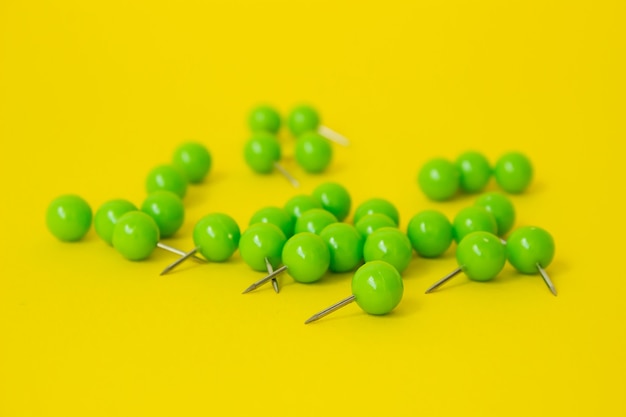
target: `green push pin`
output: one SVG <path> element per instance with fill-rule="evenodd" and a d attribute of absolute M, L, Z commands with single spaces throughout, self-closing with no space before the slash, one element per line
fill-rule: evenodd
<path fill-rule="evenodd" d="M 316 132 L 309 131 L 301 134 L 296 140 L 295 149 L 295 158 L 298 164 L 308 173 L 317 174 L 322 172 L 327 168 L 331 161 L 332 157 L 332 148 L 328 142 L 320 134 Z"/>
<path fill-rule="evenodd" d="M 295 188 L 299 187 L 299 182 L 278 162 L 281 157 L 280 145 L 276 136 L 268 132 L 262 131 L 253 133 L 244 146 L 244 158 L 248 166 L 255 172 L 261 174 L 269 174 L 275 169 L 279 171 Z"/>
<path fill-rule="evenodd" d="M 181 199 L 185 197 L 187 186 L 187 181 L 183 173 L 173 166 L 169 165 L 160 165 L 151 170 L 146 179 L 146 190 L 149 194 L 158 190 L 164 190 L 172 192 L 178 195 Z"/>
<path fill-rule="evenodd" d="M 46 224 L 48 229 L 57 239 L 67 242 L 73 242 L 82 239 L 89 230 L 92 220 L 92 210 L 88 203 L 82 198 L 76 195 L 63 195 L 53 200 L 47 208 L 46 217 Z"/>
<path fill-rule="evenodd" d="M 295 235 L 288 239 L 283 248 L 282 253 L 283 266 L 275 270 L 260 280 L 252 284 L 242 292 L 244 294 L 254 290 L 260 286 L 268 282 L 276 276 L 284 271 L 288 271 L 290 276 L 297 282 L 308 283 L 319 281 L 327 272 L 330 264 L 330 251 L 325 241 L 319 236 L 309 232 L 303 232 Z"/>
<path fill-rule="evenodd" d="M 459 267 L 426 290 L 426 293 L 430 293 L 458 274 L 464 272 L 471 280 L 484 282 L 494 279 L 504 266 L 506 259 L 506 251 L 505 246 L 500 239 L 491 233 L 479 231 L 467 235 L 458 245 L 456 251 L 456 256 Z"/>
<path fill-rule="evenodd" d="M 245 263 L 250 266 L 253 270 L 260 271 L 266 271 L 270 275 L 281 262 L 282 250 L 287 239 L 284 234 L 277 226 L 267 223 L 257 223 L 250 226 L 241 236 L 239 243 L 239 248 L 240 254 Z M 278 293 L 279 289 L 276 278 L 272 278 L 272 282 L 275 292 Z"/>
<path fill-rule="evenodd" d="M 365 238 L 372 234 L 374 231 L 379 229 L 383 227 L 397 227 L 394 221 L 386 215 L 379 213 L 372 213 L 361 217 L 355 225 L 358 232 Z"/>
<path fill-rule="evenodd" d="M 494 174 L 497 184 L 505 191 L 509 193 L 521 193 L 526 190 L 532 180 L 533 170 L 531 162 L 524 154 L 517 152 L 511 152 L 502 156 L 496 163 Z"/>
<path fill-rule="evenodd" d="M 484 208 L 492 214 L 496 221 L 497 227 L 497 235 L 501 237 L 510 231 L 515 221 L 516 214 L 514 206 L 510 199 L 503 194 L 495 192 L 490 192 L 482 195 L 475 201 L 474 205 L 479 206 Z"/>
<path fill-rule="evenodd" d="M 280 115 L 276 109 L 267 105 L 259 105 L 251 110 L 248 116 L 248 126 L 252 132 L 267 132 L 276 135 L 280 129 L 281 123 L 281 119 Z"/>
<path fill-rule="evenodd" d="M 282 208 L 272 206 L 268 206 L 260 209 L 254 213 L 249 222 L 250 226 L 256 223 L 267 223 L 275 225 L 282 231 L 286 238 L 293 236 L 294 230 L 295 222 L 290 213 L 286 210 Z"/>
<path fill-rule="evenodd" d="M 412 247 L 409 238 L 397 228 L 389 227 L 385 227 L 377 230 L 367 237 L 364 246 L 364 258 L 365 262 L 370 262 L 376 260 L 382 260 L 392 265 L 401 273 L 406 269 L 410 262 L 412 257 Z"/>
<path fill-rule="evenodd" d="M 209 172 L 212 164 L 212 158 L 210 153 L 204 145 L 196 142 L 191 142 L 180 145 L 174 152 L 172 162 L 173 166 L 182 172 L 189 182 L 194 184 L 201 183 Z"/>
<path fill-rule="evenodd" d="M 462 191 L 469 193 L 477 193 L 484 189 L 488 182 L 492 174 L 492 170 L 488 160 L 483 154 L 473 151 L 469 151 L 462 154 L 457 158 L 456 163 L 460 176 L 459 179 L 459 186 Z"/>
<path fill-rule="evenodd" d="M 332 213 L 339 221 L 343 221 L 346 218 L 350 211 L 351 205 L 351 199 L 350 195 L 345 187 L 337 183 L 332 182 L 328 182 L 320 185 L 314 189 L 312 194 L 320 203 L 322 208 Z"/>
<path fill-rule="evenodd" d="M 157 190 L 148 195 L 141 206 L 141 211 L 151 216 L 155 221 L 159 228 L 161 238 L 167 238 L 173 236 L 180 228 L 184 221 L 184 206 L 182 201 L 179 196 L 167 190 Z"/>
<path fill-rule="evenodd" d="M 330 252 L 330 261 L 329 270 L 333 272 L 340 273 L 350 271 L 357 267 L 363 259 L 363 254 L 364 238 L 357 230 L 354 226 L 346 223 L 335 223 L 327 226 L 321 231 L 320 236 L 327 244 Z"/>
<path fill-rule="evenodd" d="M 492 213 L 485 208 L 480 206 L 470 206 L 459 211 L 453 220 L 452 227 L 453 236 L 457 243 L 463 240 L 464 237 L 473 232 L 482 231 L 497 235 L 497 223 Z"/>
<path fill-rule="evenodd" d="M 399 213 L 396 207 L 390 201 L 380 198 L 373 198 L 364 202 L 358 206 L 354 214 L 353 222 L 357 224 L 361 218 L 367 215 L 377 213 L 385 215 L 394 222 L 396 228 L 399 224 Z"/>
<path fill-rule="evenodd" d="M 349 297 L 315 314 L 305 321 L 306 324 L 316 321 L 329 314 L 355 301 L 363 311 L 372 315 L 384 315 L 390 313 L 400 302 L 402 298 L 404 290 L 403 283 L 401 276 L 397 269 L 385 262 L 381 261 L 375 261 L 364 264 L 355 273 L 352 280 L 352 295 Z"/>
<path fill-rule="evenodd" d="M 308 132 L 315 132 L 332 141 L 344 146 L 349 146 L 349 140 L 345 137 L 337 132 L 323 125 L 321 125 L 319 113 L 312 107 L 307 105 L 301 105 L 296 107 L 289 113 L 287 122 L 290 130 L 294 137 L 298 137 L 302 134 Z"/>
<path fill-rule="evenodd" d="M 296 220 L 294 234 L 309 232 L 319 235 L 322 230 L 327 226 L 331 224 L 337 223 L 337 218 L 331 213 L 323 209 L 314 208 L 306 211 Z"/>
<path fill-rule="evenodd" d="M 305 212 L 311 209 L 318 208 L 322 208 L 321 203 L 315 198 L 311 196 L 307 195 L 296 195 L 287 201 L 284 208 L 291 216 L 293 220 L 294 224 L 299 217 Z"/>
<path fill-rule="evenodd" d="M 421 168 L 418 175 L 418 184 L 424 194 L 430 199 L 436 201 L 445 201 L 451 199 L 457 192 L 459 188 L 460 174 L 456 165 L 446 159 L 436 158 L 427 162 Z"/>
<path fill-rule="evenodd" d="M 546 268 L 552 261 L 555 251 L 555 245 L 552 236 L 544 229 L 537 227 L 530 226 L 516 229 L 508 239 L 506 247 L 508 260 L 515 269 L 524 274 L 532 274 L 539 272 L 552 294 L 556 296 L 557 292 L 555 287 L 544 268 Z"/>
<path fill-rule="evenodd" d="M 125 258 L 132 261 L 139 261 L 148 258 L 156 247 L 159 241 L 159 229 L 154 219 L 147 214 L 139 211 L 131 211 L 122 215 L 116 222 L 113 230 L 112 243 L 114 248 Z"/>
<path fill-rule="evenodd" d="M 234 219 L 226 214 L 220 213 L 213 213 L 205 216 L 196 223 L 193 233 L 193 237 L 195 248 L 188 252 L 183 256 L 165 268 L 161 273 L 161 276 L 169 272 L 199 251 L 207 261 L 218 262 L 223 262 L 229 259 L 234 253 L 238 247 L 241 235 L 239 227 Z"/>
<path fill-rule="evenodd" d="M 137 211 L 136 205 L 124 199 L 114 199 L 106 202 L 100 206 L 94 217 L 94 226 L 96 232 L 100 238 L 110 245 L 112 245 L 112 239 L 114 227 L 121 216 L 128 212 Z"/>
<path fill-rule="evenodd" d="M 410 220 L 407 230 L 407 235 L 414 250 L 421 256 L 427 258 L 433 258 L 442 255 L 450 246 L 453 240 L 453 229 L 451 224 L 447 217 L 442 213 L 435 210 L 426 210 L 417 214 Z"/>

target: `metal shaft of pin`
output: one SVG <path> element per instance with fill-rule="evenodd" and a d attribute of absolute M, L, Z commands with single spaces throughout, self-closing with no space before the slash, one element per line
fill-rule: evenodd
<path fill-rule="evenodd" d="M 292 176 L 282 165 L 277 162 L 274 162 L 274 166 L 276 170 L 277 170 L 291 183 L 294 188 L 298 188 L 300 186 L 299 181 Z"/>
<path fill-rule="evenodd" d="M 265 259 L 266 268 L 269 275 L 270 274 L 274 272 L 273 268 L 267 257 Z M 279 293 L 279 288 L 278 284 L 277 279 L 278 278 L 274 277 L 272 279 L 272 285 L 276 293 Z"/>
<path fill-rule="evenodd" d="M 252 291 L 268 282 L 277 275 L 281 273 L 287 269 L 287 266 L 282 266 L 266 276 L 260 280 L 252 284 L 241 293 L 244 294 Z"/>
<path fill-rule="evenodd" d="M 183 251 L 170 246 L 160 242 L 156 244 L 159 248 L 170 252 L 181 256 L 184 256 L 186 253 Z M 206 260 L 194 255 L 192 258 L 194 260 L 201 263 L 207 263 L 207 261 Z"/>
<path fill-rule="evenodd" d="M 305 324 L 312 323 L 310 322 L 316 321 L 337 310 L 355 301 L 355 297 L 356 296 L 352 295 L 342 300 L 323 310 L 315 314 L 305 321 Z"/>
<path fill-rule="evenodd" d="M 541 276 L 548 287 L 554 296 L 557 296 L 557 291 L 553 283 L 544 269 L 537 263 L 536 266 Z"/>
<path fill-rule="evenodd" d="M 427 294 L 433 291 L 448 281 L 461 272 L 463 270 L 459 267 L 449 274 L 447 275 L 443 278 L 438 281 L 425 291 L 426 295 Z"/>
<path fill-rule="evenodd" d="M 321 125 L 318 128 L 318 133 L 323 136 L 332 141 L 338 144 L 346 147 L 350 145 L 350 141 L 346 137 L 335 131 L 325 126 Z"/>
<path fill-rule="evenodd" d="M 199 249 L 197 247 L 192 250 L 183 255 L 183 256 L 175 261 L 169 265 L 162 271 L 160 275 L 164 275 L 166 274 L 183 262 L 194 255 Z"/>

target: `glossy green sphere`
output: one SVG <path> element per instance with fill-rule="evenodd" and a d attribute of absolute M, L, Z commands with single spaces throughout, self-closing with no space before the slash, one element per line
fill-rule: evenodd
<path fill-rule="evenodd" d="M 365 262 L 370 262 L 376 260 L 385 261 L 393 266 L 401 273 L 406 269 L 410 262 L 412 257 L 412 247 L 408 237 L 397 228 L 385 227 L 377 230 L 367 237 L 364 247 L 364 258 Z"/>
<path fill-rule="evenodd" d="M 252 109 L 248 116 L 248 126 L 252 132 L 268 132 L 273 134 L 277 134 L 281 125 L 281 119 L 280 115 L 276 109 L 267 105 L 261 105 Z"/>
<path fill-rule="evenodd" d="M 297 137 L 306 132 L 313 131 L 317 131 L 320 121 L 320 117 L 317 111 L 309 105 L 301 105 L 292 109 L 288 116 L 288 120 L 287 121 L 289 129 L 293 135 Z"/>
<path fill-rule="evenodd" d="M 518 152 L 511 152 L 502 156 L 496 163 L 494 174 L 497 184 L 505 191 L 511 193 L 521 193 L 526 190 L 532 180 L 533 170 L 531 162 L 525 155 Z"/>
<path fill-rule="evenodd" d="M 169 191 L 159 190 L 148 195 L 141 206 L 141 211 L 151 216 L 155 221 L 159 228 L 161 237 L 166 238 L 170 237 L 178 231 L 184 222 L 185 211 L 183 203 L 179 196 Z"/>
<path fill-rule="evenodd" d="M 327 168 L 331 161 L 332 157 L 332 148 L 330 142 L 318 133 L 312 131 L 303 133 L 297 138 L 295 146 L 295 158 L 297 162 L 306 172 L 314 174 L 321 173 Z"/>
<path fill-rule="evenodd" d="M 386 215 L 379 213 L 374 213 L 363 216 L 356 222 L 355 226 L 359 233 L 365 238 L 366 238 L 370 235 L 376 230 L 383 227 L 397 227 L 394 221 Z"/>
<path fill-rule="evenodd" d="M 265 174 L 271 173 L 274 169 L 274 164 L 281 159 L 281 153 L 280 144 L 276 136 L 268 132 L 255 132 L 246 143 L 244 149 L 244 158 L 248 166 L 256 173 Z"/>
<path fill-rule="evenodd" d="M 121 216 L 128 212 L 137 210 L 137 207 L 132 203 L 123 199 L 118 199 L 104 202 L 96 212 L 94 218 L 94 226 L 96 232 L 100 238 L 110 245 L 112 245 L 112 239 L 114 227 Z"/>
<path fill-rule="evenodd" d="M 446 216 L 441 212 L 434 210 L 427 210 L 416 214 L 409 222 L 407 230 L 407 235 L 413 248 L 421 257 L 431 258 L 440 256 L 449 248 L 453 240 L 453 236 L 452 225 Z"/>
<path fill-rule="evenodd" d="M 459 244 L 456 251 L 456 256 L 459 266 L 471 280 L 478 281 L 489 281 L 496 277 L 498 273 L 502 270 L 506 261 L 506 250 L 504 245 L 496 235 L 486 232 L 474 232 L 467 235 Z"/>
<path fill-rule="evenodd" d="M 373 198 L 368 200 L 367 200 L 358 206 L 354 214 L 354 224 L 358 223 L 361 218 L 369 214 L 379 213 L 385 215 L 393 221 L 396 227 L 399 225 L 399 213 L 396 207 L 390 201 L 380 198 Z"/>
<path fill-rule="evenodd" d="M 275 270 L 281 263 L 281 256 L 283 247 L 287 240 L 283 232 L 277 227 L 272 224 L 266 223 L 257 223 L 250 226 L 241 236 L 239 243 L 239 251 L 243 261 L 254 270 L 259 271 L 267 271 L 265 260 L 266 257 Z"/>
<path fill-rule="evenodd" d="M 195 244 L 199 251 L 207 260 L 215 262 L 222 262 L 228 260 L 234 253 L 238 247 L 241 234 L 238 226 L 234 219 L 227 215 L 222 213 L 213 213 L 203 217 L 194 227 L 193 238 Z"/>
<path fill-rule="evenodd" d="M 510 263 L 520 272 L 526 274 L 533 274 L 538 272 L 537 264 L 543 268 L 545 268 L 552 262 L 555 251 L 555 245 L 552 236 L 545 230 L 538 227 L 529 226 L 519 228 L 512 232 L 506 244 L 507 256 Z"/>
<path fill-rule="evenodd" d="M 148 215 L 139 211 L 131 211 L 121 216 L 115 225 L 113 231 L 112 243 L 114 248 L 125 258 L 129 260 L 136 261 L 142 260 L 147 258 L 151 255 L 160 239 L 158 226 L 154 220 Z"/>
<path fill-rule="evenodd" d="M 329 212 L 323 209 L 315 209 L 311 209 L 303 213 L 296 221 L 294 231 L 295 234 L 306 232 L 310 232 L 319 235 L 324 228 L 329 225 L 338 222 L 335 216 Z"/>
<path fill-rule="evenodd" d="M 334 223 L 324 228 L 320 234 L 321 238 L 327 243 L 330 251 L 330 263 L 329 267 L 330 271 L 339 273 L 350 271 L 357 267 L 363 259 L 363 255 L 364 237 L 358 232 L 354 226 L 346 223 Z"/>
<path fill-rule="evenodd" d="M 307 195 L 296 195 L 287 201 L 284 207 L 285 210 L 291 215 L 294 222 L 305 212 L 311 209 L 318 208 L 322 208 L 321 203 L 315 198 L 311 196 Z"/>
<path fill-rule="evenodd" d="M 158 190 L 164 190 L 172 192 L 178 195 L 181 199 L 185 196 L 187 188 L 187 180 L 181 171 L 173 166 L 169 165 L 161 165 L 150 171 L 146 180 L 146 190 L 148 194 Z"/>
<path fill-rule="evenodd" d="M 468 193 L 477 193 L 484 189 L 488 183 L 492 173 L 492 170 L 488 160 L 483 154 L 473 151 L 469 151 L 460 155 L 455 162 L 460 175 L 459 180 L 459 185 L 461 190 Z"/>
<path fill-rule="evenodd" d="M 269 206 L 260 209 L 254 213 L 249 222 L 249 226 L 258 223 L 268 223 L 277 226 L 284 234 L 288 238 L 292 236 L 294 232 L 295 220 L 287 210 L 277 207 Z"/>
<path fill-rule="evenodd" d="M 481 231 L 497 234 L 497 223 L 493 215 L 483 207 L 477 206 L 473 206 L 471 207 L 466 207 L 458 212 L 453 221 L 453 236 L 457 243 L 461 241 L 465 236 L 472 232 Z"/>
<path fill-rule="evenodd" d="M 295 235 L 288 240 L 283 247 L 282 256 L 283 263 L 287 268 L 288 273 L 296 282 L 309 283 L 320 280 L 326 273 L 330 264 L 330 252 L 326 243 L 321 237 L 312 233 L 306 232 Z"/>
<path fill-rule="evenodd" d="M 174 151 L 172 163 L 178 170 L 182 172 L 186 179 L 191 183 L 198 183 L 202 182 L 211 169 L 212 163 L 212 158 L 210 153 L 204 145 L 196 142 L 190 142 L 181 145 Z"/>
<path fill-rule="evenodd" d="M 445 159 L 439 158 L 435 158 L 425 163 L 420 170 L 418 176 L 418 184 L 424 194 L 430 199 L 434 201 L 445 201 L 450 199 L 455 196 L 459 188 L 460 176 L 459 170 L 455 164 Z"/>
<path fill-rule="evenodd" d="M 314 189 L 312 195 L 318 199 L 324 209 L 330 212 L 340 221 L 342 221 L 346 218 L 350 211 L 351 205 L 351 199 L 350 195 L 345 187 L 337 183 L 332 182 L 328 182 L 320 185 Z"/>
<path fill-rule="evenodd" d="M 482 194 L 475 202 L 475 206 L 479 206 L 484 208 L 492 214 L 496 221 L 497 225 L 497 236 L 504 236 L 512 227 L 515 221 L 516 214 L 514 206 L 510 199 L 503 194 L 495 192 Z"/>
<path fill-rule="evenodd" d="M 75 195 L 63 195 L 53 200 L 47 208 L 46 217 L 46 223 L 49 230 L 55 237 L 62 241 L 71 242 L 81 240 L 90 229 L 92 218 L 92 211 L 88 203 L 82 197 Z"/>
<path fill-rule="evenodd" d="M 365 264 L 358 269 L 355 273 L 352 280 L 352 292 L 355 297 L 355 301 L 366 313 L 376 315 L 382 315 L 387 314 L 393 310 L 400 302 L 402 298 L 404 289 L 403 285 L 403 281 L 399 272 L 391 265 L 382 261 L 373 261 Z"/>

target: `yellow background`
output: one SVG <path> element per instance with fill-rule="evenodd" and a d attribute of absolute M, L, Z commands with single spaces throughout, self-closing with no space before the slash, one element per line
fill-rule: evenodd
<path fill-rule="evenodd" d="M 435 416 L 626 415 L 626 318 L 623 264 L 624 122 L 624 6 L 622 1 L 465 1 L 307 2 L 285 1 L 239 2 L 1 1 L 0 6 L 0 126 L 3 230 L 0 251 L 0 416 L 131 416 L 284 415 Z M 315 324 L 303 326 L 305 317 L 350 294 L 350 274 L 327 277 L 316 285 L 297 285 L 285 274 L 279 296 L 268 286 L 243 297 L 241 290 L 260 277 L 235 256 L 228 264 L 188 265 L 163 278 L 157 274 L 174 257 L 157 250 L 147 262 L 129 263 L 99 240 L 92 229 L 82 243 L 60 244 L 45 230 L 45 207 L 57 195 L 71 192 L 84 196 L 94 209 L 110 198 L 127 198 L 139 205 L 144 197 L 143 181 L 151 166 L 168 161 L 175 146 L 188 139 L 203 141 L 213 153 L 214 167 L 206 183 L 188 190 L 186 224 L 169 244 L 190 250 L 192 225 L 204 214 L 218 210 L 231 214 L 243 228 L 256 208 L 282 204 L 291 196 L 331 179 L 350 189 L 355 205 L 374 196 L 388 198 L 399 207 L 403 230 L 415 212 L 438 207 L 450 217 L 476 197 L 460 197 L 446 204 L 428 202 L 415 185 L 418 168 L 432 156 L 454 157 L 469 148 L 484 152 L 493 162 L 505 151 L 520 150 L 532 157 L 536 175 L 528 193 L 512 197 L 518 211 L 517 225 L 539 225 L 551 231 L 557 244 L 557 256 L 548 269 L 560 293 L 555 299 L 538 276 L 520 276 L 507 265 L 496 281 L 481 285 L 461 276 L 432 295 L 423 295 L 429 285 L 456 266 L 453 247 L 439 260 L 414 259 L 405 274 L 405 299 L 389 317 L 369 317 L 354 304 Z M 244 164 L 241 151 L 248 134 L 244 121 L 251 106 L 267 101 L 285 112 L 295 103 L 308 102 L 320 108 L 325 123 L 352 139 L 351 148 L 336 147 L 332 167 L 321 176 L 306 175 L 292 160 L 291 138 L 283 134 L 285 164 L 302 182 L 301 190 L 295 191 L 280 175 L 256 176 Z"/>

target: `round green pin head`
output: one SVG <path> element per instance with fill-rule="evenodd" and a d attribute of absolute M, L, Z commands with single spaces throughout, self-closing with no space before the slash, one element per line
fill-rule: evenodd
<path fill-rule="evenodd" d="M 453 237 L 458 242 L 462 241 L 464 237 L 473 232 L 480 231 L 488 232 L 495 235 L 497 232 L 497 224 L 493 215 L 483 207 L 477 206 L 473 206 L 471 207 L 466 207 L 458 212 L 453 221 Z"/>
<path fill-rule="evenodd" d="M 181 199 L 185 197 L 187 186 L 187 181 L 184 176 L 183 173 L 173 166 L 169 165 L 161 165 L 150 171 L 146 180 L 146 190 L 148 194 L 158 190 L 164 190 L 172 192 L 178 195 Z"/>
<path fill-rule="evenodd" d="M 301 134 L 296 140 L 295 149 L 295 158 L 297 162 L 306 172 L 314 174 L 320 173 L 326 169 L 330 163 L 332 158 L 332 148 L 328 140 L 315 131 L 310 131 Z"/>
<path fill-rule="evenodd" d="M 333 223 L 324 228 L 320 234 L 321 238 L 327 243 L 330 251 L 330 263 L 329 267 L 330 271 L 339 273 L 350 271 L 357 267 L 363 258 L 364 237 L 358 232 L 354 226 L 346 223 Z"/>
<path fill-rule="evenodd" d="M 434 201 L 445 201 L 451 199 L 457 192 L 459 187 L 460 175 L 457 166 L 448 160 L 440 158 L 435 158 L 425 163 L 419 172 L 418 177 L 418 184 L 424 194 L 430 199 Z"/>
<path fill-rule="evenodd" d="M 94 219 L 94 226 L 96 232 L 100 238 L 110 245 L 112 245 L 113 230 L 115 225 L 121 216 L 128 212 L 137 210 L 136 206 L 132 203 L 123 199 L 116 199 L 103 203 L 96 212 Z"/>
<path fill-rule="evenodd" d="M 317 131 L 320 121 L 320 117 L 317 111 L 310 106 L 305 105 L 301 105 L 292 109 L 288 116 L 288 126 L 292 134 L 297 137 L 306 132 L 313 131 Z"/>
<path fill-rule="evenodd" d="M 397 227 L 394 221 L 386 215 L 379 213 L 374 213 L 362 216 L 355 225 L 356 228 L 361 235 L 366 238 L 370 235 L 376 230 L 383 227 Z"/>
<path fill-rule="evenodd" d="M 281 256 L 283 247 L 287 240 L 284 234 L 279 228 L 272 224 L 266 223 L 257 223 L 250 226 L 241 236 L 239 243 L 239 251 L 242 258 L 246 264 L 256 271 L 267 271 L 265 260 L 267 258 L 271 265 L 275 269 L 281 264 Z"/>
<path fill-rule="evenodd" d="M 413 248 L 421 257 L 432 258 L 437 257 L 443 254 L 451 245 L 453 237 L 452 225 L 446 216 L 441 212 L 434 210 L 426 210 L 415 215 L 410 221 L 407 230 L 407 234 Z"/>
<path fill-rule="evenodd" d="M 459 185 L 461 190 L 468 193 L 476 193 L 481 191 L 487 184 L 491 176 L 492 172 L 489 162 L 483 154 L 473 151 L 462 153 L 456 160 L 456 165 L 460 175 L 459 180 Z"/>
<path fill-rule="evenodd" d="M 46 223 L 49 230 L 56 238 L 62 241 L 70 242 L 77 241 L 83 238 L 90 228 L 92 219 L 92 211 L 88 203 L 82 197 L 75 195 L 63 195 L 53 200 L 47 208 L 46 217 Z"/>
<path fill-rule="evenodd" d="M 555 251 L 555 245 L 552 236 L 545 230 L 541 228 L 532 226 L 518 228 L 512 232 L 507 242 L 506 247 L 509 262 L 520 272 L 526 274 L 533 274 L 538 272 L 537 265 L 545 269 L 552 261 Z"/>
<path fill-rule="evenodd" d="M 155 221 L 148 214 L 138 211 L 130 211 L 120 217 L 114 227 L 112 241 L 113 247 L 125 258 L 132 261 L 139 261 L 148 258 L 156 247 L 159 241 L 159 230 Z"/>
<path fill-rule="evenodd" d="M 504 236 L 512 227 L 515 221 L 516 214 L 513 204 L 509 198 L 503 194 L 495 192 L 490 192 L 482 195 L 476 200 L 475 205 L 484 208 L 492 214 L 496 221 L 497 225 L 497 236 Z"/>
<path fill-rule="evenodd" d="M 254 172 L 262 174 L 267 174 L 273 171 L 276 162 L 280 160 L 281 156 L 280 144 L 276 136 L 268 132 L 255 132 L 246 143 L 244 149 L 244 157 L 247 164 Z"/>
<path fill-rule="evenodd" d="M 193 238 L 195 244 L 199 251 L 207 260 L 215 262 L 222 262 L 228 260 L 234 253 L 238 247 L 241 234 L 238 226 L 234 219 L 227 215 L 222 213 L 213 213 L 203 217 L 194 227 Z"/>
<path fill-rule="evenodd" d="M 293 236 L 286 242 L 283 248 L 282 255 L 283 264 L 286 266 L 289 274 L 295 281 L 303 283 L 309 283 L 318 281 L 324 276 L 327 271 L 330 264 L 330 252 L 325 241 L 319 236 L 309 232 L 304 232 Z"/>
<path fill-rule="evenodd" d="M 278 227 L 284 234 L 288 238 L 292 236 L 294 232 L 295 220 L 287 210 L 278 207 L 268 206 L 261 209 L 254 213 L 250 220 L 249 225 L 252 225 L 256 223 L 265 223 L 272 224 Z"/>
<path fill-rule="evenodd" d="M 385 227 L 377 230 L 367 237 L 364 247 L 364 256 L 365 262 L 370 262 L 376 260 L 385 261 L 393 266 L 401 273 L 406 269 L 410 262 L 412 257 L 412 248 L 411 243 L 406 235 L 396 228 L 390 227 Z"/>
<path fill-rule="evenodd" d="M 272 134 L 277 134 L 281 125 L 281 119 L 280 115 L 276 109 L 267 105 L 261 105 L 252 109 L 248 116 L 248 126 L 252 132 L 268 132 Z"/>
<path fill-rule="evenodd" d="M 393 221 L 396 228 L 399 224 L 399 213 L 396 207 L 390 201 L 380 198 L 373 198 L 364 202 L 358 206 L 354 214 L 354 224 L 358 223 L 361 218 L 367 215 L 378 213 L 385 215 Z"/>
<path fill-rule="evenodd" d="M 352 285 L 352 292 L 355 297 L 355 301 L 366 313 L 376 315 L 382 315 L 390 313 L 401 301 L 403 294 L 403 281 L 399 272 L 391 265 L 382 261 L 373 261 L 365 264 L 358 269 L 353 276 Z"/>
<path fill-rule="evenodd" d="M 311 209 L 305 212 L 296 220 L 294 232 L 296 234 L 306 232 L 310 232 L 319 235 L 322 230 L 327 226 L 338 222 L 335 216 L 326 210 L 315 208 L 316 209 Z"/>
<path fill-rule="evenodd" d="M 478 281 L 489 281 L 496 277 L 498 273 L 502 270 L 506 261 L 506 251 L 505 247 L 498 237 L 493 234 L 486 232 L 474 232 L 467 235 L 459 244 L 456 251 L 456 256 L 459 266 L 471 280 Z"/>
<path fill-rule="evenodd" d="M 321 203 L 315 198 L 311 196 L 307 195 L 296 195 L 287 201 L 284 207 L 285 210 L 291 215 L 294 222 L 305 212 L 311 209 L 318 208 L 322 208 Z"/>
<path fill-rule="evenodd" d="M 174 152 L 172 162 L 173 166 L 177 168 L 181 172 L 190 183 L 201 183 L 211 169 L 212 161 L 211 154 L 205 146 L 199 143 L 194 142 L 190 142 L 180 145 Z"/>
<path fill-rule="evenodd" d="M 496 163 L 494 174 L 497 184 L 505 191 L 511 193 L 521 193 L 526 190 L 532 180 L 533 170 L 531 162 L 524 154 L 517 152 L 511 152 L 502 156 Z"/>
<path fill-rule="evenodd" d="M 162 238 L 168 238 L 175 234 L 180 228 L 184 221 L 184 206 L 182 201 L 179 196 L 171 192 L 163 190 L 158 190 L 148 195 L 141 206 L 141 211 L 147 214 L 154 219 L 158 227 Z"/>
<path fill-rule="evenodd" d="M 351 199 L 350 195 L 345 187 L 337 183 L 331 182 L 322 184 L 315 188 L 312 194 L 314 197 L 318 199 L 322 207 L 323 208 L 333 214 L 339 221 L 343 221 L 346 218 L 350 211 L 351 205 Z"/>

